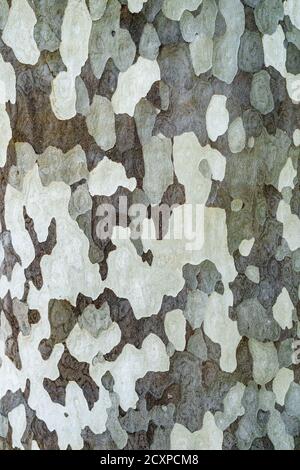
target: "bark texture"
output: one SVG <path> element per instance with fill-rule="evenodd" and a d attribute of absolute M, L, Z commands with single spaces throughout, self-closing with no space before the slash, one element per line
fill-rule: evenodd
<path fill-rule="evenodd" d="M 300 0 L 0 0 L 0 433 L 0 449 L 227 449 L 300 449 L 300 174 Z M 199 211 L 201 223 L 194 228 L 195 246 L 184 234 L 176 239 L 168 236 L 181 215 L 191 207 Z M 116 217 L 107 239 L 99 238 L 100 208 L 105 204 L 115 209 Z M 142 220 L 143 234 L 134 240 L 134 214 L 123 212 L 121 200 L 129 205 L 140 204 L 147 209 Z M 154 226 L 153 212 L 166 207 L 172 209 L 159 226 Z M 151 226 L 156 236 L 144 236 Z"/>

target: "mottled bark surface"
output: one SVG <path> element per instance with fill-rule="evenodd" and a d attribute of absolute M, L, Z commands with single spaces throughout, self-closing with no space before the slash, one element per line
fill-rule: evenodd
<path fill-rule="evenodd" d="M 300 161 L 300 0 L 0 0 L 0 413 L 0 449 L 227 449 L 300 449 Z M 187 226 L 176 219 L 191 208 L 199 211 L 200 223 L 193 227 L 196 239 L 192 249 L 185 233 L 173 240 L 172 227 Z M 116 215 L 107 239 L 99 236 L 102 218 L 98 208 L 113 207 Z M 133 238 L 135 214 L 123 208 L 124 200 L 129 208 L 136 203 L 145 208 L 141 237 Z M 155 226 L 156 211 L 171 208 Z M 151 237 L 145 235 L 148 228 L 153 228 Z"/>

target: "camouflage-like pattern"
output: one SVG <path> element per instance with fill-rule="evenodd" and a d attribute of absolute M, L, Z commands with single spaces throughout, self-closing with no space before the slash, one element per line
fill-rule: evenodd
<path fill-rule="evenodd" d="M 0 214 L 1 234 L 0 257 L 0 449 L 287 449 L 300 449 L 300 370 L 297 352 L 300 329 L 300 0 L 0 0 Z M 120 196 L 150 206 L 197 203 L 204 206 L 204 245 L 200 252 L 188 252 L 161 237 L 144 243 L 130 240 L 130 217 L 122 227 L 117 220 L 112 238 L 103 243 L 96 235 L 97 207 L 104 202 L 117 207 Z"/>

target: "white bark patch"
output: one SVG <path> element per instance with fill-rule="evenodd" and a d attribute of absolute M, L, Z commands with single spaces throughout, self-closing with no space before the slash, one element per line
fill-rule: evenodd
<path fill-rule="evenodd" d="M 286 69 L 286 49 L 284 45 L 285 37 L 282 27 L 278 25 L 276 32 L 271 35 L 264 34 L 263 39 L 262 38 L 263 44 L 266 68 L 267 67 L 271 66 L 278 70 L 283 77 L 286 77 L 287 72 Z"/>
<path fill-rule="evenodd" d="M 226 160 L 222 154 L 209 146 L 202 147 L 194 133 L 186 133 L 178 137 L 174 138 L 174 164 L 175 172 L 180 183 L 185 186 L 187 204 L 197 204 L 201 203 L 205 204 L 210 193 L 212 182 L 211 178 L 207 178 L 200 172 L 199 167 L 202 161 L 206 160 L 210 169 L 211 175 L 214 180 L 222 181 L 224 179 L 226 166 Z"/>
<path fill-rule="evenodd" d="M 26 429 L 26 414 L 24 405 L 21 404 L 8 413 L 9 422 L 12 428 L 12 444 L 14 448 L 23 449 L 23 445 L 21 441 L 23 435 Z"/>
<path fill-rule="evenodd" d="M 164 2 L 162 10 L 164 14 L 166 17 L 171 19 L 172 20 L 179 21 L 182 15 L 185 10 L 193 11 L 197 9 L 200 5 L 202 2 L 202 0 L 164 0 Z"/>
<path fill-rule="evenodd" d="M 246 133 L 243 124 L 243 120 L 239 117 L 236 119 L 230 124 L 228 132 L 228 139 L 229 147 L 232 153 L 238 153 L 242 151 L 245 147 L 246 143 Z"/>
<path fill-rule="evenodd" d="M 97 144 L 105 151 L 107 151 L 114 147 L 116 140 L 115 121 L 115 117 L 112 106 L 111 102 L 107 98 L 97 95 L 96 95 L 93 100 L 90 110 L 86 120 L 87 125 L 89 134 L 94 137 Z"/>
<path fill-rule="evenodd" d="M 171 449 L 174 450 L 184 451 L 185 450 L 189 451 L 196 450 L 222 450 L 223 436 L 223 432 L 216 426 L 215 419 L 211 412 L 206 412 L 204 416 L 202 430 L 192 433 L 183 425 L 176 423 L 171 433 Z"/>
<path fill-rule="evenodd" d="M 92 26 L 92 22 L 85 0 L 69 0 L 65 13 L 62 26 L 62 38 L 60 48 L 60 53 L 63 61 L 68 70 L 59 73 L 52 83 L 52 89 L 50 99 L 53 111 L 57 118 L 61 120 L 66 120 L 70 119 L 76 115 L 76 88 L 75 84 L 76 78 L 80 73 L 83 66 L 88 58 L 88 52 L 89 40 Z"/>
<path fill-rule="evenodd" d="M 220 367 L 227 372 L 234 372 L 237 365 L 236 354 L 236 350 L 241 338 L 241 337 L 238 331 L 237 323 L 231 320 L 228 315 L 228 308 L 233 305 L 233 299 L 232 294 L 227 285 L 223 297 L 215 292 L 209 297 L 207 309 L 205 313 L 204 326 L 204 332 L 211 340 L 221 345 L 221 352 Z"/>
<path fill-rule="evenodd" d="M 106 156 L 103 159 L 92 172 L 90 172 L 88 183 L 89 187 L 90 194 L 93 196 L 97 195 L 108 196 L 114 195 L 118 188 L 119 187 L 123 187 L 128 189 L 133 192 L 136 187 L 136 182 L 135 178 L 128 179 L 126 175 L 124 167 L 121 163 L 116 163 L 110 160 Z"/>
<path fill-rule="evenodd" d="M 210 139 L 214 142 L 227 131 L 229 122 L 229 114 L 226 105 L 227 100 L 226 96 L 220 95 L 214 95 L 211 99 L 207 111 L 206 116 L 206 120 L 207 132 Z"/>
<path fill-rule="evenodd" d="M 240 44 L 240 40 L 245 28 L 245 13 L 243 7 L 243 5 L 240 0 L 219 0 L 219 10 L 226 23 L 226 29 L 225 34 L 218 37 L 214 40 L 213 61 L 213 75 L 226 83 L 231 84 L 238 71 L 238 52 Z"/>
<path fill-rule="evenodd" d="M 6 45 L 12 48 L 15 55 L 19 62 L 26 64 L 33 65 L 37 63 L 40 55 L 40 52 L 34 38 L 34 27 L 37 21 L 35 14 L 27 0 L 12 0 L 12 4 L 9 13 L 8 19 L 3 32 L 2 38 Z"/>
<path fill-rule="evenodd" d="M 300 129 L 296 129 L 293 134 L 293 142 L 296 147 L 300 146 Z"/>
<path fill-rule="evenodd" d="M 239 248 L 240 254 L 245 257 L 248 257 L 250 254 L 254 244 L 255 240 L 253 237 L 251 240 L 243 240 L 240 245 Z"/>
<path fill-rule="evenodd" d="M 148 371 L 159 372 L 169 371 L 169 358 L 167 355 L 165 346 L 159 337 L 154 334 L 150 334 L 143 342 L 141 349 L 137 349 L 132 345 L 126 344 L 118 358 L 113 362 L 104 362 L 91 367 L 90 372 L 92 377 L 98 384 L 101 383 L 101 377 L 109 370 L 115 380 L 114 390 L 118 395 L 120 399 L 120 405 L 125 412 L 130 408 L 135 409 L 138 400 L 138 396 L 135 390 L 135 384 L 138 379 L 145 376 Z"/>
<path fill-rule="evenodd" d="M 87 9 L 85 0 L 69 0 L 65 12 L 62 26 L 60 52 L 62 59 L 68 70 L 74 76 L 79 75 L 82 67 L 85 63 L 88 57 L 88 53 L 89 39 L 92 25 L 92 21 L 88 9 Z"/>
<path fill-rule="evenodd" d="M 295 104 L 299 104 L 300 102 L 300 74 L 294 75 L 290 73 L 287 73 L 286 76 L 287 91 L 294 105 Z"/>
<path fill-rule="evenodd" d="M 16 101 L 16 78 L 15 71 L 13 67 L 9 62 L 5 62 L 0 53 L 0 104 L 4 104 L 9 101 L 14 105 Z"/>
<path fill-rule="evenodd" d="M 128 6 L 129 10 L 133 13 L 137 13 L 141 11 L 143 7 L 144 3 L 148 2 L 146 1 L 148 0 L 128 0 Z"/>
<path fill-rule="evenodd" d="M 145 97 L 150 90 L 153 84 L 160 79 L 160 70 L 157 61 L 151 61 L 142 57 L 140 57 L 135 64 L 130 67 L 126 72 L 119 74 L 118 83 L 117 88 L 112 98 L 112 103 L 115 114 L 127 114 L 133 117 L 136 105 L 137 105 L 141 98 Z"/>
<path fill-rule="evenodd" d="M 260 275 L 259 268 L 255 266 L 249 265 L 246 269 L 245 274 L 249 280 L 256 284 L 259 284 L 260 280 Z"/>
<path fill-rule="evenodd" d="M 52 83 L 52 89 L 51 93 L 50 98 L 52 109 L 56 117 L 61 120 L 66 120 L 70 119 L 76 115 L 76 96 L 75 77 L 71 73 L 63 71 L 59 73 Z"/>
<path fill-rule="evenodd" d="M 295 185 L 294 182 L 295 177 L 297 176 L 297 172 L 294 168 L 291 157 L 290 159 L 289 157 L 288 159 L 280 174 L 278 186 L 278 190 L 282 193 L 283 188 L 289 187 L 293 189 Z"/>
<path fill-rule="evenodd" d="M 281 405 L 282 406 L 284 406 L 286 393 L 288 392 L 291 383 L 293 382 L 294 378 L 294 373 L 292 370 L 285 368 L 281 368 L 283 369 L 280 369 L 273 381 L 273 391 L 275 394 L 277 403 Z"/>
<path fill-rule="evenodd" d="M 196 36 L 193 42 L 189 46 L 194 70 L 196 75 L 198 76 L 201 74 L 206 72 L 211 69 L 213 62 L 213 40 L 209 37 L 203 34 L 199 34 L 201 35 Z"/>
<path fill-rule="evenodd" d="M 283 288 L 282 292 L 277 299 L 276 303 L 273 308 L 273 314 L 274 318 L 284 331 L 285 328 L 291 329 L 293 325 L 293 320 L 292 322 L 294 306 L 291 300 L 288 292 L 286 288 Z"/>
<path fill-rule="evenodd" d="M 93 360 L 99 353 L 103 355 L 108 353 L 120 342 L 121 336 L 121 331 L 119 327 L 115 322 L 108 329 L 100 333 L 99 338 L 95 338 L 85 330 L 81 329 L 78 324 L 76 324 L 66 341 L 67 346 L 70 352 L 78 361 L 83 362 L 91 363 Z"/>
<path fill-rule="evenodd" d="M 264 385 L 271 381 L 276 375 L 279 369 L 279 365 L 278 361 L 277 352 L 274 343 L 271 342 L 261 343 L 252 338 L 249 341 L 249 348 L 253 361 L 253 377 L 256 383 L 260 385 Z"/>
<path fill-rule="evenodd" d="M 167 313 L 164 322 L 165 331 L 168 338 L 177 351 L 184 351 L 186 342 L 185 340 L 186 330 L 186 321 L 184 316 L 181 310 L 175 310 Z"/>

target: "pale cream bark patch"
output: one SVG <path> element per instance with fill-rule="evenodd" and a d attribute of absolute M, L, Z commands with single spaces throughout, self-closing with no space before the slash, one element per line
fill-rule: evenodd
<path fill-rule="evenodd" d="M 255 240 L 253 237 L 251 240 L 244 240 L 240 243 L 239 250 L 241 255 L 245 257 L 248 257 L 250 254 L 254 244 Z"/>
<path fill-rule="evenodd" d="M 117 88 L 112 98 L 112 103 L 115 114 L 127 114 L 133 117 L 136 105 L 137 105 L 141 98 L 145 97 L 155 82 L 160 80 L 160 69 L 157 61 L 153 61 L 140 57 L 139 57 L 136 63 L 130 67 L 127 71 L 119 74 Z"/>
<path fill-rule="evenodd" d="M 50 98 L 52 109 L 57 119 L 62 120 L 66 120 L 70 119 L 76 115 L 76 93 L 75 78 L 70 72 L 64 71 L 59 73 L 52 83 L 52 88 Z"/>
<path fill-rule="evenodd" d="M 186 321 L 182 311 L 180 310 L 175 310 L 167 313 L 165 318 L 164 325 L 166 334 L 169 340 L 173 345 L 177 351 L 184 351 L 186 342 L 185 338 L 186 334 Z"/>
<path fill-rule="evenodd" d="M 270 342 L 263 343 L 251 338 L 249 341 L 249 348 L 253 361 L 253 377 L 256 383 L 260 385 L 264 385 L 271 381 L 277 374 L 279 367 L 277 352 L 274 343 Z"/>
<path fill-rule="evenodd" d="M 282 418 L 281 413 L 276 409 L 271 412 L 271 414 L 267 424 L 267 429 L 268 435 L 270 439 L 274 446 L 274 450 L 294 450 L 295 446 L 294 437 L 288 434 L 285 423 Z"/>
<path fill-rule="evenodd" d="M 116 140 L 115 117 L 111 102 L 107 98 L 97 95 L 95 95 L 89 112 L 86 119 L 87 126 L 89 134 L 94 137 L 97 144 L 105 151 L 107 151 L 114 147 Z"/>
<path fill-rule="evenodd" d="M 281 26 L 282 25 L 278 25 L 276 32 L 271 35 L 264 34 L 262 39 L 263 43 L 265 62 L 266 67 L 272 66 L 285 78 L 287 73 L 286 68 L 286 55 L 287 57 L 286 49 L 284 45 L 285 35 Z"/>
<path fill-rule="evenodd" d="M 238 117 L 230 124 L 228 132 L 228 139 L 229 147 L 232 153 L 238 153 L 242 151 L 245 147 L 246 143 L 246 133 L 243 125 L 243 121 L 242 118 Z"/>
<path fill-rule="evenodd" d="M 174 164 L 175 172 L 180 183 L 185 186 L 186 194 L 186 203 L 189 204 L 205 203 L 210 193 L 212 183 L 211 179 L 204 176 L 199 170 L 199 166 L 202 161 L 206 160 L 210 169 L 211 174 L 214 180 L 222 181 L 224 179 L 226 166 L 226 159 L 221 153 L 209 145 L 202 147 L 194 133 L 186 133 L 178 137 L 174 138 Z"/>
<path fill-rule="evenodd" d="M 273 391 L 275 394 L 277 403 L 281 405 L 282 406 L 284 406 L 286 393 L 287 393 L 291 383 L 293 382 L 294 378 L 294 373 L 292 370 L 285 368 L 281 368 L 283 369 L 280 369 L 273 381 Z"/>
<path fill-rule="evenodd" d="M 192 433 L 183 425 L 176 423 L 171 433 L 171 450 L 187 451 L 198 450 L 222 450 L 223 436 L 223 432 L 216 426 L 215 419 L 211 412 L 206 412 L 204 416 L 202 429 L 193 433 Z"/>
<path fill-rule="evenodd" d="M 31 450 L 40 450 L 40 449 L 36 441 L 34 440 L 32 440 L 31 447 L 30 451 Z"/>
<path fill-rule="evenodd" d="M 289 187 L 293 189 L 295 185 L 294 180 L 297 175 L 297 170 L 295 170 L 291 158 L 288 158 L 288 159 L 280 174 L 278 185 L 278 190 L 281 192 L 285 187 Z"/>
<path fill-rule="evenodd" d="M 281 293 L 278 297 L 276 303 L 273 308 L 273 314 L 274 318 L 283 330 L 286 328 L 291 329 L 293 325 L 293 314 L 294 306 L 291 300 L 288 292 L 286 288 L 284 287 Z"/>
<path fill-rule="evenodd" d="M 0 55 L 0 104 L 3 104 L 9 101 L 14 105 L 16 101 L 16 76 L 15 71 L 13 67 L 9 62 L 5 62 L 1 54 Z"/>
<path fill-rule="evenodd" d="M 227 131 L 229 122 L 229 115 L 228 111 L 226 107 L 227 97 L 222 95 L 214 95 L 209 103 L 206 115 L 206 122 L 207 132 L 210 139 L 214 142 Z"/>
<path fill-rule="evenodd" d="M 260 280 L 260 272 L 258 267 L 256 266 L 250 265 L 246 267 L 245 275 L 246 275 L 248 279 L 257 284 L 259 284 Z"/>
<path fill-rule="evenodd" d="M 0 167 L 4 166 L 6 162 L 8 144 L 12 137 L 12 133 L 10 121 L 9 117 L 6 111 L 6 104 L 9 100 L 14 105 L 16 101 L 16 79 L 15 72 L 13 66 L 9 63 L 4 61 L 0 53 L 0 133 L 1 137 L 0 142 Z"/>
<path fill-rule="evenodd" d="M 213 61 L 213 75 L 228 84 L 231 84 L 238 71 L 238 53 L 240 44 L 240 40 L 245 28 L 245 14 L 242 2 L 239 0 L 219 0 L 219 10 L 225 21 L 226 25 L 225 33 L 221 35 L 214 40 Z"/>
<path fill-rule="evenodd" d="M 234 372 L 237 366 L 236 353 L 237 346 L 240 343 L 241 337 L 238 331 L 237 323 L 231 320 L 228 315 L 228 308 L 233 305 L 233 298 L 232 293 L 227 285 L 223 296 L 214 292 L 209 298 L 204 320 L 204 332 L 210 339 L 221 346 L 221 352 L 220 365 L 222 369 L 227 372 Z"/>
<path fill-rule="evenodd" d="M 79 75 L 82 67 L 85 63 L 88 57 L 89 48 L 89 39 L 92 25 L 92 21 L 88 10 L 86 4 L 85 0 L 68 0 L 68 3 L 64 15 L 61 32 L 61 37 L 60 52 L 62 59 L 68 70 L 74 76 Z"/>
<path fill-rule="evenodd" d="M 203 34 L 199 34 L 189 46 L 192 61 L 194 70 L 197 76 L 210 70 L 213 64 L 213 39 Z"/>
<path fill-rule="evenodd" d="M 27 424 L 25 408 L 23 404 L 21 404 L 8 413 L 9 422 L 12 428 L 12 444 L 14 448 L 24 449 L 23 445 L 21 441 L 23 435 L 26 429 Z"/>
<path fill-rule="evenodd" d="M 78 324 L 76 324 L 66 341 L 67 346 L 71 354 L 80 362 L 84 362 L 91 363 L 93 360 L 99 353 L 103 355 L 108 353 L 120 342 L 121 336 L 121 331 L 119 327 L 115 322 L 108 329 L 100 333 L 99 338 L 95 338 L 87 331 L 80 328 Z"/>
<path fill-rule="evenodd" d="M 52 83 L 52 89 L 50 99 L 53 111 L 57 118 L 61 120 L 66 120 L 70 119 L 76 115 L 76 88 L 75 84 L 76 78 L 80 73 L 83 66 L 88 58 L 88 54 L 89 40 L 92 26 L 92 22 L 85 0 L 69 0 L 65 12 L 62 27 L 62 37 L 60 47 L 60 53 L 63 61 L 68 70 L 60 72 L 55 78 Z"/>
<path fill-rule="evenodd" d="M 37 21 L 35 14 L 27 0 L 12 0 L 12 4 L 9 13 L 8 19 L 3 32 L 2 38 L 6 45 L 12 48 L 15 55 L 19 62 L 26 64 L 33 65 L 37 63 L 40 55 L 40 52 L 36 44 L 34 37 L 34 27 Z"/>
<path fill-rule="evenodd" d="M 296 28 L 300 29 L 300 0 L 286 0 L 284 3 L 284 7 L 285 15 L 289 16 L 291 21 Z"/>
<path fill-rule="evenodd" d="M 108 196 L 114 195 L 118 188 L 119 187 L 123 187 L 128 189 L 133 192 L 136 187 L 136 179 L 132 178 L 128 179 L 125 172 L 125 169 L 121 163 L 117 163 L 110 160 L 105 156 L 98 164 L 90 173 L 88 181 L 89 189 L 91 195 L 93 196 L 97 195 Z"/>
<path fill-rule="evenodd" d="M 219 428 L 223 431 L 227 429 L 237 418 L 245 413 L 245 409 L 242 405 L 242 400 L 244 393 L 245 389 L 245 385 L 239 382 L 235 386 L 230 389 L 223 401 L 224 405 L 224 412 L 220 411 L 216 413 L 215 418 L 216 423 Z"/>
<path fill-rule="evenodd" d="M 292 213 L 289 204 L 282 200 L 279 204 L 277 212 L 277 220 L 283 224 L 283 238 L 285 238 L 291 250 L 294 251 L 300 248 L 300 220 L 297 215 Z"/>
<path fill-rule="evenodd" d="M 114 390 L 118 395 L 120 399 L 120 405 L 125 412 L 130 408 L 135 409 L 138 400 L 138 396 L 135 390 L 135 384 L 138 379 L 145 376 L 148 371 L 157 372 L 169 371 L 169 358 L 166 352 L 165 346 L 159 337 L 154 334 L 150 334 L 143 342 L 141 349 L 137 349 L 132 345 L 126 344 L 121 353 L 114 362 L 107 362 L 99 363 L 90 367 L 90 372 L 91 376 L 99 386 L 101 382 L 101 377 L 109 370 L 115 381 Z"/>
<path fill-rule="evenodd" d="M 148 0 L 128 0 L 128 6 L 129 10 L 133 13 L 137 13 L 141 11 L 144 5 L 147 1 Z"/>
<path fill-rule="evenodd" d="M 294 105 L 295 104 L 299 104 L 300 102 L 300 74 L 294 75 L 290 73 L 287 73 L 286 76 L 287 91 Z"/>
<path fill-rule="evenodd" d="M 0 284 L 0 295 L 3 299 L 9 290 L 12 297 L 22 298 L 24 291 L 24 284 L 26 280 L 24 272 L 24 268 L 18 264 L 16 264 L 13 270 L 10 282 L 5 276 L 2 276 Z"/>
<path fill-rule="evenodd" d="M 158 313 L 164 295 L 169 295 L 176 296 L 179 291 L 183 288 L 184 282 L 180 268 L 178 266 L 182 266 L 181 254 L 177 249 L 177 259 L 174 252 L 175 244 L 169 241 L 165 241 L 149 240 L 148 244 L 143 240 L 145 252 L 152 248 L 154 252 L 154 259 L 151 267 L 142 261 L 130 239 L 130 229 L 124 229 L 121 227 L 115 227 L 112 237 L 112 241 L 118 250 L 110 253 L 108 259 L 108 274 L 105 284 L 106 287 L 112 289 L 118 297 L 128 299 L 133 309 L 134 314 L 137 319 L 148 317 Z M 132 280 L 128 285 L 128 279 Z"/>

